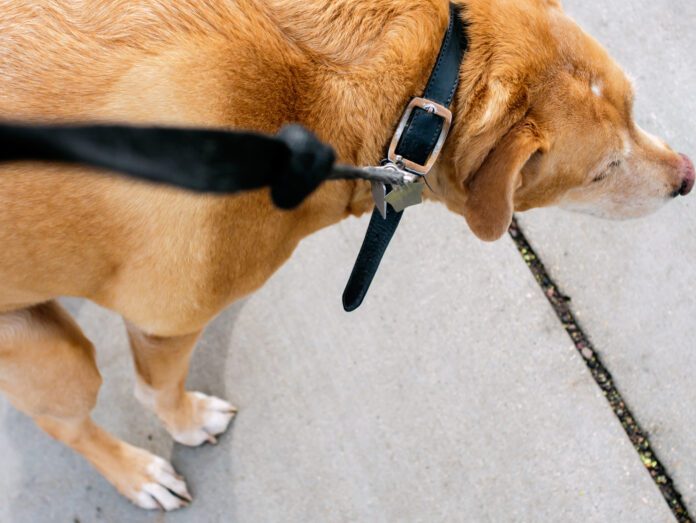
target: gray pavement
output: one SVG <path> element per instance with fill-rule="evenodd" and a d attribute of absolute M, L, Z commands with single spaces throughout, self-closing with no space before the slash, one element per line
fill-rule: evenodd
<path fill-rule="evenodd" d="M 364 309 L 347 316 L 340 307 L 340 295 L 367 221 L 353 219 L 305 240 L 289 263 L 261 291 L 224 313 L 208 331 L 196 354 L 189 386 L 230 400 L 242 409 L 230 432 L 214 447 L 190 449 L 174 445 L 155 420 L 132 399 L 133 376 L 121 320 L 89 303 L 71 299 L 67 304 L 96 346 L 105 383 L 95 416 L 103 425 L 125 439 L 167 457 L 188 480 L 196 502 L 188 509 L 171 515 L 147 514 L 128 505 L 77 455 L 47 438 L 28 420 L 0 400 L 0 522 L 142 521 L 249 522 L 351 521 L 576 522 L 670 522 L 674 518 L 511 242 L 484 245 L 471 236 L 462 219 L 432 204 L 408 213 Z M 529 237 L 565 291 L 572 295 L 580 319 L 691 506 L 695 511 L 696 449 L 691 438 L 695 398 L 691 378 L 696 370 L 689 324 L 696 309 L 691 258 L 696 253 L 694 201 L 683 200 L 657 216 L 639 222 L 614 224 L 548 210 L 521 217 Z M 637 80 L 639 121 L 686 151 L 696 154 L 689 123 L 696 101 L 690 88 L 696 80 L 690 28 L 696 20 L 696 5 L 690 0 L 624 0 L 617 2 L 566 0 L 565 6 L 625 64 Z"/>
<path fill-rule="evenodd" d="M 584 366 L 510 241 L 486 246 L 472 237 L 461 219 L 432 204 L 409 214 L 365 307 L 350 317 L 341 311 L 339 297 L 366 222 L 354 220 L 314 236 L 302 244 L 295 257 L 260 292 L 224 314 L 209 331 L 197 353 L 190 386 L 228 398 L 242 409 L 231 432 L 217 447 L 198 449 L 173 448 L 167 436 L 131 397 L 132 373 L 120 320 L 88 303 L 69 302 L 73 311 L 97 346 L 106 381 L 96 419 L 128 440 L 169 457 L 190 482 L 196 501 L 190 509 L 165 517 L 169 521 L 491 521 L 668 522 L 671 515 Z M 57 521 L 149 521 L 154 519 L 123 502 L 84 462 L 48 439 L 21 415 L 9 410 L 4 415 L 0 453 L 10 456 L 11 474 L 2 474 L 0 512 L 8 522 Z"/>

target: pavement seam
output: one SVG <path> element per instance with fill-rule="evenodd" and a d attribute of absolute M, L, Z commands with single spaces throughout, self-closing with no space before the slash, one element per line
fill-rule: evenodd
<path fill-rule="evenodd" d="M 694 523 L 671 477 L 652 447 L 647 434 L 638 423 L 615 384 L 611 374 L 602 361 L 594 346 L 577 321 L 570 305 L 571 299 L 560 291 L 555 281 L 551 278 L 542 261 L 528 241 L 517 220 L 513 219 L 509 233 L 528 268 L 529 268 L 590 371 L 595 381 L 603 393 L 612 410 L 620 422 L 639 457 L 679 523 Z"/>

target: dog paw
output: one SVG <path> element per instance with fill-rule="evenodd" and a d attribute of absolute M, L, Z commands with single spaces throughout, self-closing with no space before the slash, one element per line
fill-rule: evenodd
<path fill-rule="evenodd" d="M 104 472 L 120 492 L 138 507 L 149 510 L 156 510 L 171 511 L 188 506 L 192 500 L 185 482 L 167 461 L 144 450 L 129 446 L 125 446 L 123 455 L 126 466 L 119 470 L 105 470 Z"/>
<path fill-rule="evenodd" d="M 191 446 L 199 446 L 205 443 L 217 444 L 216 437 L 226 431 L 237 410 L 234 406 L 224 400 L 197 392 L 192 392 L 187 394 L 191 407 L 190 423 L 186 427 L 169 430 L 174 440 L 184 445 Z"/>

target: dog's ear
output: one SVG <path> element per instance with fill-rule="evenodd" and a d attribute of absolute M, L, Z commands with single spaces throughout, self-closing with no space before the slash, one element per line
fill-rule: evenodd
<path fill-rule="evenodd" d="M 513 217 L 515 192 L 522 184 L 521 170 L 528 161 L 539 149 L 543 148 L 543 141 L 536 126 L 531 121 L 524 121 L 511 129 L 496 145 L 490 152 L 479 169 L 465 182 L 467 197 L 464 214 L 471 230 L 483 241 L 496 241 L 508 230 Z"/>

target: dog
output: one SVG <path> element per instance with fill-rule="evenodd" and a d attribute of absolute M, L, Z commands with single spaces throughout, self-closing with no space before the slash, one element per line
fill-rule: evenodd
<path fill-rule="evenodd" d="M 157 415 L 176 442 L 194 447 L 212 441 L 226 430 L 236 410 L 228 401 L 183 389 L 191 354 L 203 329 L 223 308 L 258 289 L 289 257 L 302 238 L 347 217 L 363 215 L 374 207 L 368 182 L 338 181 L 325 184 L 294 212 L 275 209 L 266 190 L 230 197 L 199 195 L 102 174 L 83 167 L 34 162 L 0 165 L 0 389 L 16 408 L 30 415 L 45 432 L 79 452 L 130 501 L 145 509 L 176 510 L 192 501 L 185 482 L 165 460 L 117 439 L 90 420 L 101 382 L 93 347 L 56 299 L 62 296 L 84 297 L 124 316 L 137 373 L 135 397 Z M 408 101 L 423 92 L 449 20 L 447 0 L 118 0 L 59 0 L 41 4 L 3 0 L 0 9 L 0 119 L 29 122 L 117 122 L 253 130 L 272 133 L 288 122 L 299 122 L 335 148 L 340 161 L 357 165 L 377 165 Z M 690 160 L 637 126 L 631 115 L 634 94 L 631 83 L 602 47 L 565 15 L 558 0 L 458 0 L 470 42 L 454 102 L 452 132 L 436 165 L 429 175 L 425 197 L 463 216 L 475 235 L 488 242 L 503 236 L 515 212 L 553 205 L 617 220 L 644 216 L 694 187 L 694 167 Z"/>

